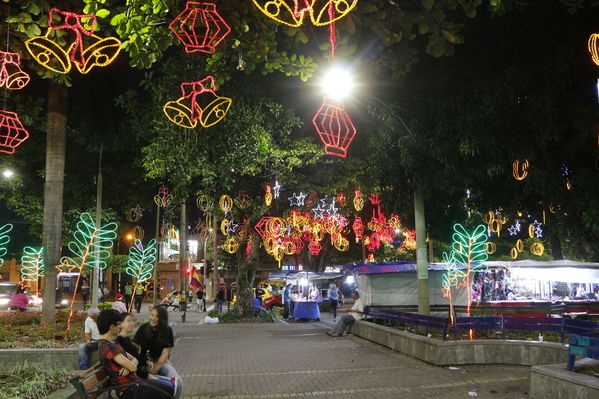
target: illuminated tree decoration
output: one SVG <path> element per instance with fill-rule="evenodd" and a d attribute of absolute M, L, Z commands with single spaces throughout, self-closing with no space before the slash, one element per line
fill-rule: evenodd
<path fill-rule="evenodd" d="M 0 268 L 4 263 L 4 258 L 8 252 L 7 247 L 10 241 L 9 233 L 13 230 L 13 224 L 6 224 L 0 227 Z"/>
<path fill-rule="evenodd" d="M 159 194 L 154 196 L 154 201 L 156 205 L 162 208 L 164 208 L 168 206 L 173 199 L 173 198 L 172 194 L 167 193 L 169 192 L 168 188 L 163 186 L 159 188 Z"/>
<path fill-rule="evenodd" d="M 463 270 L 459 268 L 459 265 L 454 256 L 453 251 L 449 253 L 443 252 L 442 257 L 443 261 L 446 265 L 446 269 L 442 276 L 442 296 L 448 298 L 450 307 L 450 320 L 453 324 L 454 317 L 452 291 L 452 287 L 458 288 L 464 285 L 464 279 L 466 276 Z"/>
<path fill-rule="evenodd" d="M 527 160 L 521 163 L 520 162 L 519 160 L 515 160 L 513 164 L 513 175 L 516 180 L 521 181 L 525 179 L 528 175 L 529 161 Z"/>
<path fill-rule="evenodd" d="M 21 70 L 20 63 L 20 55 L 16 53 L 0 51 L 0 87 L 5 87 L 10 90 L 18 90 L 24 88 L 28 83 L 30 79 L 29 75 Z"/>
<path fill-rule="evenodd" d="M 196 128 L 198 120 L 204 128 L 212 126 L 222 120 L 227 113 L 232 103 L 232 99 L 215 95 L 216 88 L 213 76 L 208 76 L 202 80 L 194 82 L 182 83 L 180 86 L 182 95 L 178 100 L 168 102 L 164 105 L 163 110 L 169 120 L 178 125 L 185 128 Z"/>
<path fill-rule="evenodd" d="M 323 26 L 328 25 L 346 16 L 357 4 L 359 0 L 329 0 L 325 1 L 317 0 L 252 0 L 259 10 L 267 16 L 277 22 L 293 27 L 298 27 L 302 25 L 306 14 L 308 14 L 312 23 L 316 26 Z"/>
<path fill-rule="evenodd" d="M 357 132 L 350 118 L 345 111 L 342 106 L 332 104 L 327 102 L 326 97 L 321 107 L 313 118 L 313 124 L 321 140 L 325 146 L 324 150 L 326 154 L 339 156 L 343 158 L 347 157 L 347 151 Z"/>
<path fill-rule="evenodd" d="M 155 239 L 151 239 L 145 248 L 141 240 L 136 239 L 130 248 L 125 272 L 133 278 L 134 282 L 134 291 L 138 287 L 149 281 L 152 277 L 157 254 L 156 241 Z M 128 307 L 129 311 L 133 305 L 134 298 L 133 297 Z"/>
<path fill-rule="evenodd" d="M 70 71 L 73 63 L 80 73 L 86 74 L 95 66 L 106 66 L 116 59 L 121 49 L 121 42 L 113 37 L 101 38 L 93 33 L 97 22 L 95 15 L 86 15 L 63 11 L 53 8 L 49 14 L 49 27 L 45 35 L 32 38 L 25 42 L 27 49 L 35 60 L 44 67 L 58 73 L 65 74 Z M 66 44 L 64 38 L 52 33 L 60 30 L 68 34 Z"/>
<path fill-rule="evenodd" d="M 16 113 L 4 110 L 0 110 L 0 152 L 10 154 L 14 154 L 15 150 L 21 143 L 29 138 L 29 133 L 23 126 Z"/>
<path fill-rule="evenodd" d="M 219 200 L 219 206 L 222 211 L 226 213 L 231 211 L 234 205 L 233 200 L 229 195 L 222 195 Z"/>
<path fill-rule="evenodd" d="M 230 33 L 231 29 L 217 11 L 214 3 L 190 2 L 186 3 L 185 9 L 170 23 L 169 27 L 177 37 L 183 44 L 187 53 L 197 52 L 214 53 L 218 44 Z"/>
<path fill-rule="evenodd" d="M 593 62 L 598 65 L 599 65 L 599 42 L 598 44 L 599 34 L 595 33 L 590 36 L 588 43 L 588 48 L 590 53 L 592 57 Z"/>
<path fill-rule="evenodd" d="M 364 205 L 364 200 L 362 197 L 361 191 L 360 190 L 356 190 L 355 193 L 354 200 L 353 198 L 354 207 L 358 212 L 362 210 Z"/>
<path fill-rule="evenodd" d="M 199 209 L 204 212 L 209 212 L 213 210 L 214 208 L 214 203 L 213 199 L 209 196 L 204 194 L 205 195 L 200 195 L 196 200 L 196 204 Z"/>
<path fill-rule="evenodd" d="M 27 246 L 23 248 L 23 254 L 21 258 L 21 285 L 30 289 L 32 284 L 36 283 L 35 289 L 37 294 L 38 288 L 38 284 L 40 277 L 45 273 L 45 266 L 43 256 L 43 247 L 38 249 Z"/>

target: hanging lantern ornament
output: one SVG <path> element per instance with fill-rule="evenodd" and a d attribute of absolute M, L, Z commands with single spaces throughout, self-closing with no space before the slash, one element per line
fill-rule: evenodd
<path fill-rule="evenodd" d="M 95 15 L 76 14 L 52 8 L 49 14 L 49 28 L 45 35 L 32 38 L 25 42 L 27 49 L 35 60 L 44 67 L 58 73 L 65 74 L 71 70 L 73 63 L 81 74 L 87 74 L 94 66 L 105 66 L 114 61 L 120 52 L 122 43 L 115 37 L 101 38 L 93 33 L 97 22 Z M 58 35 L 54 34 L 54 30 L 72 34 L 66 36 L 66 41 L 62 36 L 59 41 Z M 64 43 L 62 48 L 59 43 Z"/>
<path fill-rule="evenodd" d="M 354 203 L 354 207 L 358 212 L 362 210 L 364 206 L 364 200 L 362 197 L 361 191 L 360 190 L 356 190 L 353 202 Z"/>
<path fill-rule="evenodd" d="M 212 54 L 216 51 L 216 46 L 231 32 L 231 28 L 224 20 L 217 11 L 215 3 L 187 2 L 184 10 L 170 23 L 169 27 L 177 37 L 184 44 L 186 53 L 201 52 Z"/>
<path fill-rule="evenodd" d="M 0 110 L 0 151 L 9 154 L 14 154 L 16 148 L 29 137 L 29 133 L 23 126 L 16 113 L 4 110 Z"/>
<path fill-rule="evenodd" d="M 29 75 L 21 70 L 20 63 L 20 55 L 17 53 L 6 52 L 0 51 L 0 87 L 5 87 L 10 90 L 17 90 L 21 89 L 27 85 L 30 79 Z"/>
<path fill-rule="evenodd" d="M 339 156 L 343 158 L 347 157 L 347 150 L 357 133 L 352 121 L 342 106 L 332 104 L 325 98 L 321 107 L 313 118 L 313 124 L 321 140 L 325 146 L 324 150 L 326 154 Z"/>
<path fill-rule="evenodd" d="M 178 125 L 185 128 L 196 128 L 198 120 L 204 128 L 212 126 L 222 120 L 227 113 L 232 103 L 232 99 L 215 95 L 216 88 L 213 76 L 209 76 L 200 81 L 184 83 L 180 85 L 182 97 L 174 101 L 169 101 L 164 105 L 163 110 L 169 120 Z"/>

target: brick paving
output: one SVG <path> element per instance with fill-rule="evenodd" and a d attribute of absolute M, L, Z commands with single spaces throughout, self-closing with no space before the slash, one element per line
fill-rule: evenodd
<path fill-rule="evenodd" d="M 184 325 L 174 311 L 170 319 L 177 322 L 177 342 L 171 360 L 184 379 L 186 399 L 210 398 L 215 399 L 327 398 L 426 398 L 443 397 L 443 399 L 470 398 L 469 392 L 476 392 L 476 398 L 511 399 L 528 398 L 530 368 L 521 366 L 465 366 L 455 370 L 431 365 L 354 336 L 333 338 L 324 335 L 332 323 L 325 321 L 309 323 L 237 324 L 197 325 L 198 315 L 192 315 Z"/>

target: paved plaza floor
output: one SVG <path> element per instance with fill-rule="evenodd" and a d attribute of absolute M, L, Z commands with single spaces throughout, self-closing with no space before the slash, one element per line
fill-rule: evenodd
<path fill-rule="evenodd" d="M 185 382 L 185 398 L 241 399 L 302 398 L 435 398 L 451 399 L 471 397 L 501 399 L 528 398 L 530 368 L 521 366 L 464 366 L 456 370 L 431 365 L 354 336 L 334 338 L 325 335 L 333 323 L 325 314 L 321 322 L 298 322 L 267 324 L 231 324 L 197 325 L 200 315 L 190 313 L 185 324 L 181 323 L 179 312 L 171 312 L 171 320 L 177 322 L 176 346 L 171 359 Z"/>

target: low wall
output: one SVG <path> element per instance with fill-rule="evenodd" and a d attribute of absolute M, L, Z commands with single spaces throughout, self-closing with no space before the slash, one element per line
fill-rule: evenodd
<path fill-rule="evenodd" d="M 568 371 L 565 363 L 535 366 L 531 368 L 531 399 L 595 399 L 599 398 L 599 378 L 583 374 Z M 585 368 L 599 365 L 599 361 L 587 359 L 576 362 L 575 370 L 579 370 Z"/>
<path fill-rule="evenodd" d="M 55 349 L 6 349 L 0 350 L 0 363 L 3 368 L 10 368 L 26 361 L 33 363 L 40 363 L 47 367 L 71 367 L 74 369 L 79 369 L 78 362 L 78 348 L 57 348 Z M 93 352 L 89 354 L 89 365 L 96 363 L 98 360 L 97 352 Z"/>
<path fill-rule="evenodd" d="M 435 365 L 490 364 L 537 365 L 563 362 L 567 356 L 567 349 L 565 345 L 556 343 L 502 340 L 447 341 L 438 340 L 365 321 L 357 321 L 352 327 L 352 333 L 370 341 L 374 342 Z"/>

